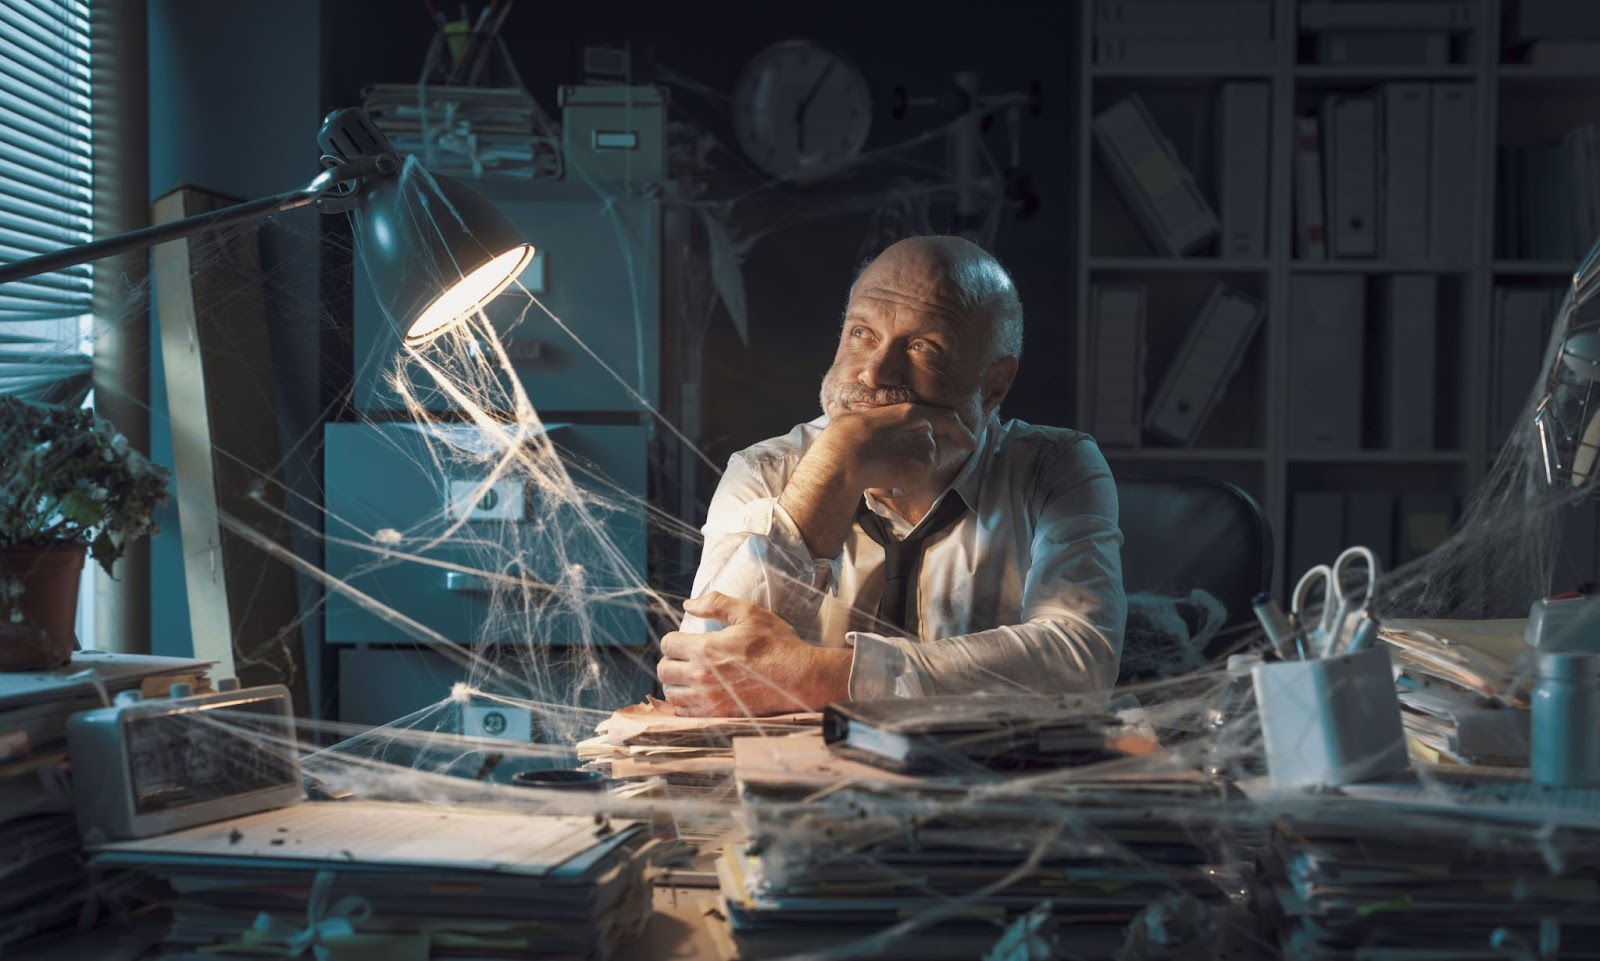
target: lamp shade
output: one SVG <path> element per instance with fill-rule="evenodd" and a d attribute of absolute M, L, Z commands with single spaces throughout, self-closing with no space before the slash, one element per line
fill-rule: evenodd
<path fill-rule="evenodd" d="M 430 341 L 475 314 L 512 283 L 533 258 L 534 249 L 493 204 L 463 184 L 412 166 L 398 177 L 376 178 L 362 191 L 353 211 L 359 254 L 378 301 L 410 347 Z"/>

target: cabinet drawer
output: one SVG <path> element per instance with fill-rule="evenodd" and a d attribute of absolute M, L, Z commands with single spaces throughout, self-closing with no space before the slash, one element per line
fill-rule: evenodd
<path fill-rule="evenodd" d="M 507 472 L 471 504 L 499 458 L 482 456 L 484 434 L 471 424 L 328 424 L 325 435 L 326 570 L 350 589 L 330 589 L 326 605 L 326 638 L 335 643 L 426 640 L 430 630 L 457 644 L 494 643 L 521 645 L 643 645 L 647 638 L 643 590 L 646 573 L 645 517 L 647 430 L 641 426 L 552 425 L 549 436 L 560 454 L 560 467 L 583 496 L 572 498 L 541 489 L 521 467 Z M 554 463 L 536 469 L 541 477 L 557 473 Z M 558 585 L 555 590 L 517 585 Z"/>
<path fill-rule="evenodd" d="M 521 277 L 522 285 L 559 319 L 560 325 L 515 285 L 489 305 L 486 312 L 496 326 L 517 377 L 536 409 L 554 411 L 613 411 L 641 409 L 630 390 L 657 406 L 659 393 L 660 321 L 660 207 L 655 200 L 620 200 L 612 204 L 577 195 L 564 184 L 558 199 L 527 200 L 536 185 L 522 185 L 520 191 L 498 184 L 489 194 L 536 249 L 535 259 Z M 401 358 L 399 336 L 381 310 L 358 261 L 353 285 L 354 345 L 357 366 L 355 404 L 364 411 L 397 410 L 404 405 L 390 381 Z M 402 376 L 425 409 L 440 410 L 455 406 L 424 371 L 407 364 Z"/>

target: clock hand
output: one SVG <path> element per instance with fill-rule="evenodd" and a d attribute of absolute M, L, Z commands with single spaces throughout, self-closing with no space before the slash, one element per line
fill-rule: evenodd
<path fill-rule="evenodd" d="M 830 60 L 824 66 L 802 99 L 798 103 L 795 113 L 795 122 L 797 130 L 797 152 L 804 153 L 805 130 L 804 119 L 806 111 L 819 92 L 821 87 L 833 68 L 834 62 Z"/>

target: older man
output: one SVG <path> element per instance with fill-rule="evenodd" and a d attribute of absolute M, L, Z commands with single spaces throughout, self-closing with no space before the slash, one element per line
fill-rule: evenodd
<path fill-rule="evenodd" d="M 864 269 L 851 289 L 839 345 L 820 392 L 824 416 L 734 455 L 709 507 L 703 556 L 682 629 L 664 636 L 658 672 L 667 699 L 683 714 L 722 716 L 814 709 L 835 699 L 988 691 L 1086 692 L 1110 687 L 1116 677 L 1126 610 L 1121 574 L 1116 492 L 1105 460 L 1088 434 L 1000 419 L 996 412 L 1017 374 L 1022 338 L 1022 309 L 1010 277 L 993 257 L 971 242 L 952 237 L 916 237 L 893 244 Z"/>

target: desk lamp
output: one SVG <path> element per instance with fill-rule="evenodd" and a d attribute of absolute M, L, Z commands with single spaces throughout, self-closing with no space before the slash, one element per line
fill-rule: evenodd
<path fill-rule="evenodd" d="M 1554 786 L 1592 786 L 1600 784 L 1600 612 L 1600 595 L 1580 595 L 1537 600 L 1531 607 L 1525 639 L 1537 656 L 1537 681 L 1532 698 L 1530 775 L 1535 783 Z M 1600 494 L 1600 471 L 1595 470 L 1600 449 L 1600 244 L 1595 244 L 1575 274 L 1556 321 L 1560 336 L 1546 360 L 1543 392 L 1534 407 L 1533 424 L 1538 444 L 1542 480 L 1550 493 L 1572 503 Z"/>
<path fill-rule="evenodd" d="M 360 256 L 381 305 L 409 347 L 425 344 L 472 316 L 513 282 L 534 256 L 534 250 L 492 204 L 459 182 L 420 170 L 401 176 L 402 162 L 391 143 L 361 108 L 344 108 L 328 114 L 317 136 L 326 170 L 296 190 L 133 231 L 0 266 L 0 285 L 194 234 L 210 228 L 250 222 L 310 204 L 325 213 L 349 212 L 361 239 Z"/>

